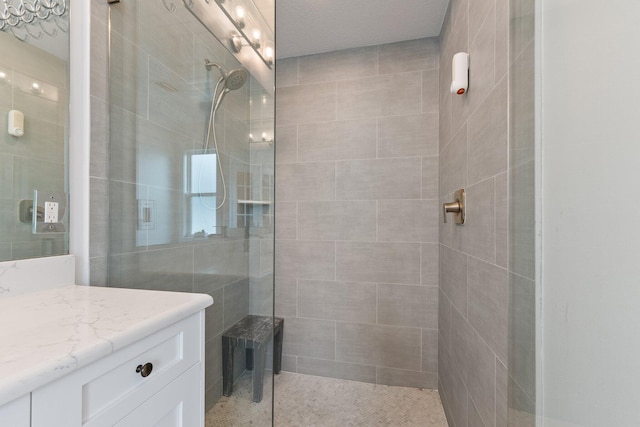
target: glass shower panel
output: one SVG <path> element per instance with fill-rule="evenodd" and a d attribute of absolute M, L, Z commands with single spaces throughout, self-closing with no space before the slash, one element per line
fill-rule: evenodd
<path fill-rule="evenodd" d="M 206 17 L 196 16 L 178 1 L 142 0 L 121 2 L 110 6 L 110 44 L 109 251 L 108 286 L 207 293 L 214 298 L 214 305 L 206 311 L 205 351 L 206 355 L 205 397 L 208 425 L 223 425 L 213 409 L 219 400 L 232 410 L 223 416 L 258 425 L 270 425 L 272 418 L 272 352 L 269 346 L 264 375 L 264 393 L 261 403 L 253 402 L 251 391 L 253 371 L 247 369 L 245 350 L 235 352 L 233 379 L 235 383 L 232 396 L 223 396 L 222 336 L 225 331 L 250 314 L 263 316 L 268 325 L 273 322 L 273 142 L 251 142 L 252 135 L 265 133 L 273 140 L 273 97 L 248 71 L 256 68 L 241 61 L 203 25 Z M 232 88 L 223 77 L 232 70 L 247 72 L 246 83 Z M 208 13 L 216 13 L 216 4 L 205 6 Z M 205 59 L 216 65 L 206 68 Z"/>
<path fill-rule="evenodd" d="M 536 303 L 535 200 L 535 138 L 534 125 L 535 121 L 534 82 L 534 12 L 535 0 L 510 0 L 511 19 L 510 54 L 510 109 L 509 190 L 508 196 L 509 202 L 509 291 L 508 354 L 508 413 L 509 427 L 532 427 L 536 425 Z"/>

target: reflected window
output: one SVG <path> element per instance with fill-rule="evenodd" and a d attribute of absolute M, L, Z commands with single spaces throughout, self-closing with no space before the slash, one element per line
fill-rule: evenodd
<path fill-rule="evenodd" d="M 216 208 L 218 202 L 217 191 L 217 153 L 190 152 L 185 157 L 185 188 L 186 214 L 186 236 L 203 237 L 214 234 L 219 234 L 218 226 L 218 212 Z"/>

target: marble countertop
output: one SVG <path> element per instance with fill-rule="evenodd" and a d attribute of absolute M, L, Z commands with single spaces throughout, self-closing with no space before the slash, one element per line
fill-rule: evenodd
<path fill-rule="evenodd" d="M 49 290 L 0 299 L 0 406 L 112 353 L 209 306 L 213 301 L 209 295 L 183 293 L 81 286 L 71 285 Z"/>

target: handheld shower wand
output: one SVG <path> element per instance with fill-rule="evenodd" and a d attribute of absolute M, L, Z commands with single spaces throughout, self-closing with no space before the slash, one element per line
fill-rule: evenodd
<path fill-rule="evenodd" d="M 205 67 L 209 72 L 213 67 L 217 68 L 221 75 L 215 86 L 213 93 L 205 142 L 205 153 L 209 147 L 209 140 L 212 133 L 213 135 L 213 140 L 216 153 L 216 158 L 223 188 L 223 198 L 219 205 L 216 206 L 216 210 L 220 209 L 226 202 L 227 194 L 226 183 L 220 157 L 217 141 L 215 125 L 215 115 L 224 98 L 229 91 L 239 89 L 246 83 L 248 76 L 247 71 L 241 68 L 232 70 L 227 72 L 221 65 L 205 59 L 204 62 Z M 218 91 L 221 84 L 223 84 L 223 90 L 218 94 Z"/>

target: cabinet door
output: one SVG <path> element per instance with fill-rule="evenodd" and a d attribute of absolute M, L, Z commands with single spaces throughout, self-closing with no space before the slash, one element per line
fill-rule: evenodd
<path fill-rule="evenodd" d="M 204 425 L 204 410 L 200 391 L 203 387 L 201 375 L 202 371 L 201 365 L 197 364 L 137 408 L 123 419 L 116 423 L 114 427 L 191 427 Z"/>
<path fill-rule="evenodd" d="M 23 427 L 30 427 L 30 395 L 28 394 L 20 398 L 12 401 L 0 407 L 0 426 Z"/>

